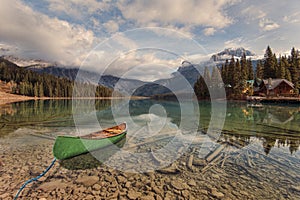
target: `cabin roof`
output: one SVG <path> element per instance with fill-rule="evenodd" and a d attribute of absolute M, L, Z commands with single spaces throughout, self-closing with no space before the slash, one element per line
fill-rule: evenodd
<path fill-rule="evenodd" d="M 294 88 L 294 84 L 289 81 L 285 79 L 271 79 L 271 85 L 269 86 L 269 81 L 268 79 L 264 79 L 263 81 L 267 88 L 268 87 L 269 87 L 268 89 L 272 90 L 274 89 L 283 82 L 284 82 L 290 86 L 292 88 Z"/>

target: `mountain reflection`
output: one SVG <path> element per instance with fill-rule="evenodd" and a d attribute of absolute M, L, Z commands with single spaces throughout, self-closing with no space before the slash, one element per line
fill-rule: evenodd
<path fill-rule="evenodd" d="M 248 107 L 246 103 L 231 102 L 227 102 L 227 109 L 225 121 L 221 136 L 218 141 L 227 143 L 235 146 L 241 148 L 251 144 L 251 139 L 256 139 L 260 140 L 266 154 L 269 154 L 273 147 L 284 148 L 288 148 L 292 154 L 299 150 L 300 142 L 300 107 L 293 106 L 267 105 L 258 108 Z M 73 110 L 74 102 L 71 100 L 40 100 L 38 101 L 29 101 L 10 104 L 0 106 L 0 137 L 15 131 L 20 128 L 30 127 L 28 128 L 46 127 L 50 128 L 65 127 L 75 127 L 73 116 Z M 181 104 L 177 101 L 138 100 L 130 100 L 129 105 L 129 111 L 130 117 L 139 116 L 145 114 L 149 114 L 152 106 L 158 104 L 164 108 L 166 116 L 170 119 L 170 122 L 180 127 L 182 116 Z M 81 100 L 85 102 L 78 102 L 80 106 L 84 105 L 80 114 L 81 115 L 92 110 L 96 110 L 99 123 L 110 123 L 114 122 L 114 116 L 112 112 L 110 100 Z M 194 101 L 194 105 L 199 106 L 200 115 L 199 122 L 199 130 L 205 132 L 213 121 L 218 119 L 211 119 L 211 102 L 201 101 L 198 104 Z M 121 115 L 126 121 L 127 113 L 121 113 Z M 118 103 L 113 106 L 119 106 Z M 121 101 L 120 107 L 123 105 Z"/>
<path fill-rule="evenodd" d="M 241 147 L 248 146 L 252 138 L 256 138 L 260 140 L 266 154 L 269 154 L 273 147 L 284 148 L 282 147 L 289 148 L 290 153 L 292 154 L 299 150 L 300 142 L 300 130 L 299 126 L 300 122 L 300 111 L 299 107 L 286 106 L 266 105 L 258 108 L 248 107 L 244 104 L 236 105 L 229 104 L 228 113 L 231 113 L 227 117 L 222 136 L 221 135 L 220 141 L 225 141 L 236 146 Z"/>

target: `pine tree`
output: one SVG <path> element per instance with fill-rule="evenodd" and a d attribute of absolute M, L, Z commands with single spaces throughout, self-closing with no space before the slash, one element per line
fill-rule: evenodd
<path fill-rule="evenodd" d="M 247 64 L 246 55 L 247 54 L 243 53 L 240 63 L 241 69 L 241 79 L 243 80 L 247 80 L 248 78 L 248 68 Z"/>
<path fill-rule="evenodd" d="M 39 97 L 44 97 L 44 87 L 42 81 L 39 85 Z"/>
<path fill-rule="evenodd" d="M 256 69 L 256 73 L 255 77 L 261 79 L 263 78 L 264 72 L 263 65 L 261 60 L 258 60 Z"/>
<path fill-rule="evenodd" d="M 228 84 L 232 87 L 234 87 L 234 78 L 236 65 L 233 55 L 229 63 L 228 70 Z"/>
<path fill-rule="evenodd" d="M 252 63 L 251 59 L 249 58 L 247 61 L 248 76 L 247 80 L 253 80 L 254 79 L 254 75 Z"/>
<path fill-rule="evenodd" d="M 300 86 L 300 80 L 299 76 L 300 74 L 299 70 L 300 66 L 300 60 L 298 51 L 296 51 L 294 47 L 293 47 L 291 51 L 290 64 L 289 70 L 290 70 L 291 75 L 291 79 L 294 84 L 294 86 L 296 94 L 300 93 L 299 92 Z"/>
<path fill-rule="evenodd" d="M 208 99 L 210 95 L 209 96 L 209 92 L 208 88 L 210 84 L 210 76 L 209 71 L 207 67 L 205 67 L 203 77 L 201 74 L 200 76 L 194 85 L 194 90 L 196 95 L 198 99 Z"/>
<path fill-rule="evenodd" d="M 275 70 L 277 63 L 276 55 L 272 53 L 270 46 L 268 46 L 265 53 L 264 66 L 264 71 L 263 78 L 266 79 L 271 78 L 275 78 Z"/>
<path fill-rule="evenodd" d="M 34 96 L 37 97 L 39 96 L 39 85 L 37 81 L 34 85 Z"/>

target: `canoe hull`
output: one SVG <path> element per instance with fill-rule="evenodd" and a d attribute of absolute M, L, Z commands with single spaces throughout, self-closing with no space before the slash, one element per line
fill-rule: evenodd
<path fill-rule="evenodd" d="M 54 157 L 58 159 L 58 160 L 62 160 L 76 156 L 82 154 L 98 149 L 103 148 L 116 143 L 123 139 L 126 135 L 126 130 L 120 134 L 117 135 L 112 137 L 96 139 L 87 139 L 79 137 L 65 136 L 57 136 L 55 143 L 53 147 L 53 151 Z"/>

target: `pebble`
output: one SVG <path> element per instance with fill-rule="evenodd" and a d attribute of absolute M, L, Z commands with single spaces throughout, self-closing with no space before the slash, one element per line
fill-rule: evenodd
<path fill-rule="evenodd" d="M 96 185 L 93 185 L 93 189 L 99 191 L 101 188 L 102 187 L 98 184 L 94 184 Z"/>
<path fill-rule="evenodd" d="M 189 199 L 190 192 L 187 190 L 183 190 L 181 193 L 184 198 Z"/>
<path fill-rule="evenodd" d="M 148 195 L 147 196 L 143 196 L 139 199 L 144 200 L 155 200 L 154 196 Z"/>
<path fill-rule="evenodd" d="M 206 190 L 201 189 L 200 188 L 199 193 L 206 195 L 208 195 L 208 191 Z"/>
<path fill-rule="evenodd" d="M 197 185 L 194 179 L 189 180 L 187 183 L 189 186 L 196 186 Z"/>
<path fill-rule="evenodd" d="M 83 185 L 87 187 L 92 186 L 99 181 L 99 177 L 97 176 L 85 176 L 77 178 L 76 183 L 78 183 Z"/>
<path fill-rule="evenodd" d="M 300 186 L 292 186 L 291 189 L 295 191 L 300 192 Z"/>
<path fill-rule="evenodd" d="M 55 181 L 42 183 L 38 188 L 39 189 L 44 191 L 47 192 L 55 190 L 57 188 L 63 189 L 67 187 L 68 185 L 65 183 L 61 182 L 61 180 L 57 180 Z"/>
<path fill-rule="evenodd" d="M 127 197 L 130 199 L 136 199 L 142 196 L 142 193 L 132 190 L 129 190 L 127 194 Z"/>
<path fill-rule="evenodd" d="M 188 169 L 191 164 L 191 159 L 194 170 L 200 170 L 198 166 L 203 166 L 207 165 L 206 161 L 195 155 L 192 159 L 189 155 L 185 155 L 172 165 L 157 172 L 150 172 L 142 174 L 129 173 L 110 169 L 105 166 L 100 166 L 95 169 L 77 170 L 69 170 L 59 166 L 58 162 L 51 171 L 37 182 L 32 184 L 32 187 L 26 187 L 20 196 L 23 198 L 44 200 L 55 199 L 132 199 L 150 200 L 175 199 L 181 200 L 186 199 L 262 199 L 270 198 L 297 199 L 296 196 L 300 191 L 300 185 L 288 177 L 281 179 L 287 173 L 281 172 L 278 177 L 272 175 L 270 171 L 266 170 L 263 172 L 258 167 L 257 176 L 261 179 L 258 181 L 245 173 L 239 173 L 239 168 L 235 165 L 229 169 L 230 159 L 227 159 L 224 168 L 218 168 L 218 165 L 211 170 L 207 170 L 205 174 L 195 173 Z M 15 154 L 9 157 L 4 154 L 0 157 L 1 161 L 4 165 L 0 167 L 0 183 L 3 187 L 0 188 L 0 199 L 12 199 L 16 191 L 24 181 L 30 178 L 29 170 L 41 172 L 40 162 L 46 163 L 52 158 L 49 156 L 43 157 L 42 153 L 47 150 L 51 155 L 51 150 L 52 144 L 44 146 L 42 150 L 22 151 L 22 154 Z M 33 158 L 40 158 L 40 160 L 30 159 L 33 161 L 27 162 L 21 160 L 35 154 L 39 155 Z M 273 177 L 272 187 L 269 187 L 269 182 Z M 250 172 L 255 173 L 253 169 L 249 169 Z"/>
<path fill-rule="evenodd" d="M 126 182 L 126 178 L 123 176 L 119 176 L 121 175 L 117 176 L 117 179 L 118 183 L 125 183 Z"/>
<path fill-rule="evenodd" d="M 178 179 L 180 180 L 175 180 L 171 181 L 171 186 L 176 189 L 179 190 L 187 189 L 188 188 L 187 184 L 182 181 L 184 180 L 182 180 Z"/>
<path fill-rule="evenodd" d="M 217 198 L 220 199 L 224 197 L 224 194 L 220 192 L 218 192 L 216 188 L 212 188 L 211 190 L 211 194 L 212 196 Z"/>

